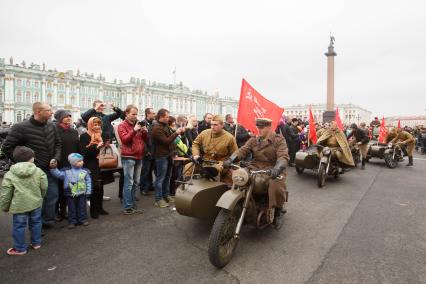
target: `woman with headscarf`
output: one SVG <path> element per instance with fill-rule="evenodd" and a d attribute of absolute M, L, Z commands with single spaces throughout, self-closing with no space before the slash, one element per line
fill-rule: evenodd
<path fill-rule="evenodd" d="M 91 173 L 92 183 L 92 193 L 90 199 L 90 214 L 93 219 L 97 219 L 99 215 L 106 215 L 109 213 L 103 209 L 103 185 L 99 166 L 99 162 L 98 158 L 100 149 L 104 144 L 102 137 L 102 122 L 100 118 L 96 117 L 93 117 L 89 119 L 87 126 L 87 132 L 82 134 L 80 137 L 80 149 L 81 153 L 84 157 L 84 163 L 85 167 L 89 169 Z"/>

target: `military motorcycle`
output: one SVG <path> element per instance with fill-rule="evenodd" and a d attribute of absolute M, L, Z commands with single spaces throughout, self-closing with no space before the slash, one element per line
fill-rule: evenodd
<path fill-rule="evenodd" d="M 317 145 L 321 150 L 322 154 L 318 170 L 317 183 L 318 187 L 320 188 L 324 187 L 325 183 L 327 177 L 333 177 L 337 179 L 340 173 L 339 171 L 342 167 L 342 166 L 338 159 L 336 155 L 336 151 L 327 146 Z"/>
<path fill-rule="evenodd" d="M 0 175 L 4 175 L 9 170 L 13 163 L 4 153 L 3 150 L 3 144 L 5 141 L 7 136 L 10 131 L 10 129 L 1 129 L 0 132 Z"/>
<path fill-rule="evenodd" d="M 418 136 L 416 139 L 416 144 L 415 148 L 417 152 L 418 151 L 422 154 L 426 154 L 426 133 L 423 133 L 419 135 Z"/>
<path fill-rule="evenodd" d="M 240 234 L 243 224 L 248 224 L 252 225 L 258 229 L 262 229 L 271 226 L 280 229 L 282 223 L 281 212 L 274 212 L 279 209 L 268 209 L 268 189 L 271 170 L 262 170 L 252 171 L 246 168 L 242 168 L 236 165 L 231 166 L 236 169 L 232 174 L 233 183 L 232 188 L 223 194 L 217 203 L 217 206 L 220 210 L 216 218 L 210 234 L 208 252 L 210 262 L 216 267 L 221 268 L 225 266 L 229 263 L 233 256 L 240 238 Z M 280 175 L 278 178 L 284 178 Z"/>
<path fill-rule="evenodd" d="M 391 143 L 387 144 L 383 143 L 376 142 L 369 144 L 367 155 L 367 162 L 372 158 L 384 159 L 385 163 L 388 168 L 393 168 L 397 167 L 399 162 L 403 160 L 404 153 L 403 152 L 400 144 L 396 143 L 396 144 Z"/>

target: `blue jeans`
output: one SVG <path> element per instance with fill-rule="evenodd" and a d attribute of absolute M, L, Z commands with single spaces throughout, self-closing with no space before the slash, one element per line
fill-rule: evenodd
<path fill-rule="evenodd" d="M 155 201 L 158 201 L 165 198 L 169 197 L 169 192 L 170 182 L 172 170 L 172 163 L 169 157 L 161 157 L 155 159 L 156 170 L 155 191 Z"/>
<path fill-rule="evenodd" d="M 43 224 L 49 225 L 53 225 L 55 221 L 56 202 L 58 201 L 58 180 L 49 173 L 51 172 L 45 172 L 47 176 L 48 180 L 48 187 L 47 192 L 44 198 L 42 208 L 42 212 Z"/>
<path fill-rule="evenodd" d="M 141 183 L 140 190 L 146 192 L 152 189 L 153 189 L 153 180 L 152 173 L 154 169 L 155 163 L 155 162 L 154 158 L 150 157 L 144 157 L 143 160 L 142 164 Z"/>
<path fill-rule="evenodd" d="M 122 164 L 124 176 L 123 193 L 123 197 L 122 202 L 124 210 L 137 207 L 135 203 L 136 199 L 136 190 L 139 186 L 140 179 L 142 166 L 142 160 L 136 160 L 132 159 L 122 158 Z"/>
<path fill-rule="evenodd" d="M 82 194 L 83 195 L 75 196 L 77 197 L 67 196 L 66 198 L 68 209 L 68 220 L 69 224 L 81 224 L 87 221 L 86 199 L 86 195 Z"/>
<path fill-rule="evenodd" d="M 29 227 L 31 234 L 31 244 L 34 246 L 41 245 L 42 218 L 41 217 L 42 209 L 40 208 L 35 209 L 35 210 L 28 212 L 16 214 L 13 214 L 13 236 L 14 246 L 15 250 L 19 252 L 23 252 L 27 250 L 25 239 L 25 230 L 28 222 Z"/>

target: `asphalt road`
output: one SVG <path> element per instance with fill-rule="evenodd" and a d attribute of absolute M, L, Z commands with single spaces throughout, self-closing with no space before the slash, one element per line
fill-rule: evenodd
<path fill-rule="evenodd" d="M 426 283 L 426 156 L 417 155 L 414 168 L 405 168 L 405 162 L 395 169 L 387 169 L 382 160 L 372 160 L 365 171 L 356 169 L 346 173 L 337 180 L 328 180 L 325 189 L 317 189 L 314 175 L 308 172 L 298 176 L 291 167 L 287 179 L 290 198 L 283 228 L 279 231 L 269 228 L 258 231 L 248 228 L 244 229 L 236 254 L 231 263 L 222 270 L 215 269 L 209 262 L 207 252 L 210 225 L 188 217 L 181 216 L 171 208 L 161 209 L 153 207 L 153 197 L 140 197 L 139 206 L 144 209 L 144 215 L 126 216 L 121 214 L 119 201 L 116 197 L 118 183 L 106 187 L 106 193 L 115 199 L 103 203 L 111 214 L 98 220 L 91 220 L 90 226 L 68 231 L 65 221 L 56 224 L 56 228 L 46 231 L 42 249 L 30 252 L 24 257 L 9 257 L 4 252 L 11 244 L 11 216 L 6 214 L 0 215 L 0 283 L 240 283 Z"/>

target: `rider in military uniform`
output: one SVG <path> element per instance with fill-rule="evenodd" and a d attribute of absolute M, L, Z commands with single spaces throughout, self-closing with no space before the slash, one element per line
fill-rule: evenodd
<path fill-rule="evenodd" d="M 360 151 L 362 156 L 362 165 L 361 167 L 364 171 L 365 167 L 366 157 L 367 157 L 368 145 L 369 139 L 367 134 L 362 128 L 358 128 L 358 126 L 354 123 L 352 124 L 351 125 L 351 132 L 347 137 L 348 141 L 351 137 L 355 138 L 349 143 L 350 146 L 355 147 L 355 145 L 358 145 Z"/>
<path fill-rule="evenodd" d="M 238 148 L 235 138 L 233 135 L 224 130 L 224 124 L 223 117 L 219 115 L 214 115 L 211 124 L 211 128 L 205 130 L 199 134 L 193 142 L 192 149 L 193 158 L 197 160 L 201 157 L 205 160 L 224 161 L 230 157 Z M 232 184 L 232 176 L 229 170 L 228 169 L 221 171 L 221 180 L 226 183 Z M 193 163 L 188 163 L 184 169 L 184 175 L 188 177 L 191 173 L 193 168 Z"/>
<path fill-rule="evenodd" d="M 408 155 L 409 161 L 407 165 L 405 166 L 413 166 L 413 152 L 415 145 L 415 138 L 409 133 L 405 131 L 404 131 L 400 128 L 399 127 L 396 131 L 396 137 L 389 142 L 392 143 L 397 143 L 401 145 L 404 153 Z"/>
<path fill-rule="evenodd" d="M 238 151 L 234 152 L 228 160 L 224 162 L 224 167 L 228 167 L 237 159 L 242 160 L 250 153 L 254 156 L 247 167 L 252 170 L 270 169 L 272 168 L 268 191 L 269 201 L 269 208 L 280 208 L 281 210 L 275 210 L 275 214 L 279 215 L 281 211 L 286 212 L 283 208 L 284 204 L 287 200 L 288 195 L 286 190 L 285 175 L 284 170 L 289 160 L 288 148 L 285 139 L 280 135 L 275 133 L 271 128 L 272 121 L 267 118 L 256 119 L 256 126 L 259 131 L 259 135 L 251 138 Z M 278 179 L 278 175 L 282 175 L 282 178 Z"/>
<path fill-rule="evenodd" d="M 330 147 L 336 156 L 340 163 L 344 164 L 347 166 L 354 166 L 354 163 L 351 151 L 350 150 L 349 144 L 344 133 L 338 128 L 336 121 L 332 121 L 329 128 L 325 130 L 319 139 L 318 138 L 317 144 L 318 144 Z"/>

